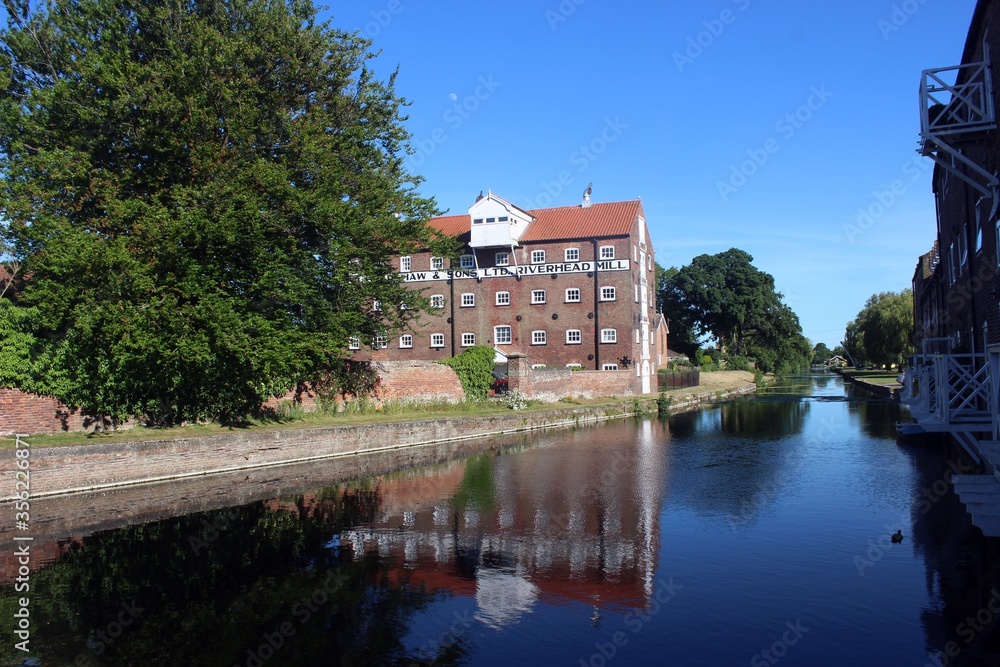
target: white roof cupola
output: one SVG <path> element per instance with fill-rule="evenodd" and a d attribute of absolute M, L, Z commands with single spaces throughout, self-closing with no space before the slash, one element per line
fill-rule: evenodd
<path fill-rule="evenodd" d="M 525 211 L 489 191 L 487 195 L 481 195 L 469 209 L 471 232 L 470 246 L 473 248 L 510 247 L 518 245 L 519 240 L 528 226 L 535 218 Z"/>

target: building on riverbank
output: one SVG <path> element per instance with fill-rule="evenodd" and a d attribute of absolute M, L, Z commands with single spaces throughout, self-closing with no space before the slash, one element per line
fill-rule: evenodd
<path fill-rule="evenodd" d="M 997 380 L 1000 376 L 1000 220 L 997 215 L 1000 208 L 1000 133 L 997 128 L 996 108 L 1000 102 L 993 77 L 1000 63 L 1000 1 L 979 0 L 975 7 L 960 64 L 923 71 L 920 88 L 920 154 L 935 161 L 932 181 L 937 213 L 937 236 L 930 251 L 919 258 L 913 277 L 915 355 L 906 372 L 902 398 L 925 431 L 948 433 L 985 467 L 986 476 L 956 477 L 955 486 L 960 495 L 972 493 L 977 500 L 974 521 L 989 535 L 1000 535 L 1000 475 L 992 461 L 1000 461 L 1000 400 Z"/>
<path fill-rule="evenodd" d="M 428 224 L 440 233 L 457 238 L 464 248 L 457 264 L 428 252 L 395 258 L 395 266 L 406 283 L 429 299 L 432 310 L 415 321 L 411 330 L 369 341 L 351 340 L 356 360 L 445 360 L 476 344 L 495 348 L 499 363 L 512 354 L 524 355 L 532 367 L 569 368 L 603 371 L 626 371 L 634 377 L 635 393 L 655 392 L 657 368 L 666 363 L 666 320 L 656 312 L 654 251 L 641 200 L 592 204 L 589 187 L 581 205 L 525 210 L 493 193 L 480 194 L 466 214 L 433 218 Z"/>

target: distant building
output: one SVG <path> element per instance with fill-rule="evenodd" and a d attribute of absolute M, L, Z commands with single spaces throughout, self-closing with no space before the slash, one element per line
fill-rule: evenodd
<path fill-rule="evenodd" d="M 628 370 L 635 373 L 637 394 L 656 390 L 656 369 L 666 361 L 667 323 L 656 311 L 654 253 L 641 200 L 591 204 L 588 190 L 581 205 L 526 211 L 491 192 L 476 199 L 466 214 L 433 218 L 429 223 L 434 229 L 458 239 L 465 247 L 457 265 L 427 252 L 396 258 L 396 265 L 407 285 L 429 297 L 432 312 L 421 317 L 411 330 L 392 338 L 351 342 L 358 358 L 397 360 L 444 360 L 476 344 L 494 347 L 499 363 L 512 352 L 525 355 L 533 367 L 573 367 L 590 370 Z"/>

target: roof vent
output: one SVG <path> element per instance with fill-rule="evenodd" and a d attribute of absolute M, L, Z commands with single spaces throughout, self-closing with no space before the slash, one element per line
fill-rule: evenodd
<path fill-rule="evenodd" d="M 581 207 L 584 208 L 588 208 L 592 205 L 590 199 L 592 192 L 592 183 L 589 183 L 587 188 L 583 194 L 583 201 Z"/>

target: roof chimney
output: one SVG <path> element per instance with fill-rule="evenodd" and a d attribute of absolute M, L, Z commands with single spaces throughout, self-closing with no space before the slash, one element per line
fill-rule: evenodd
<path fill-rule="evenodd" d="M 592 181 L 586 189 L 583 194 L 583 201 L 581 207 L 584 208 L 588 208 L 592 205 L 590 199 L 592 192 Z"/>

